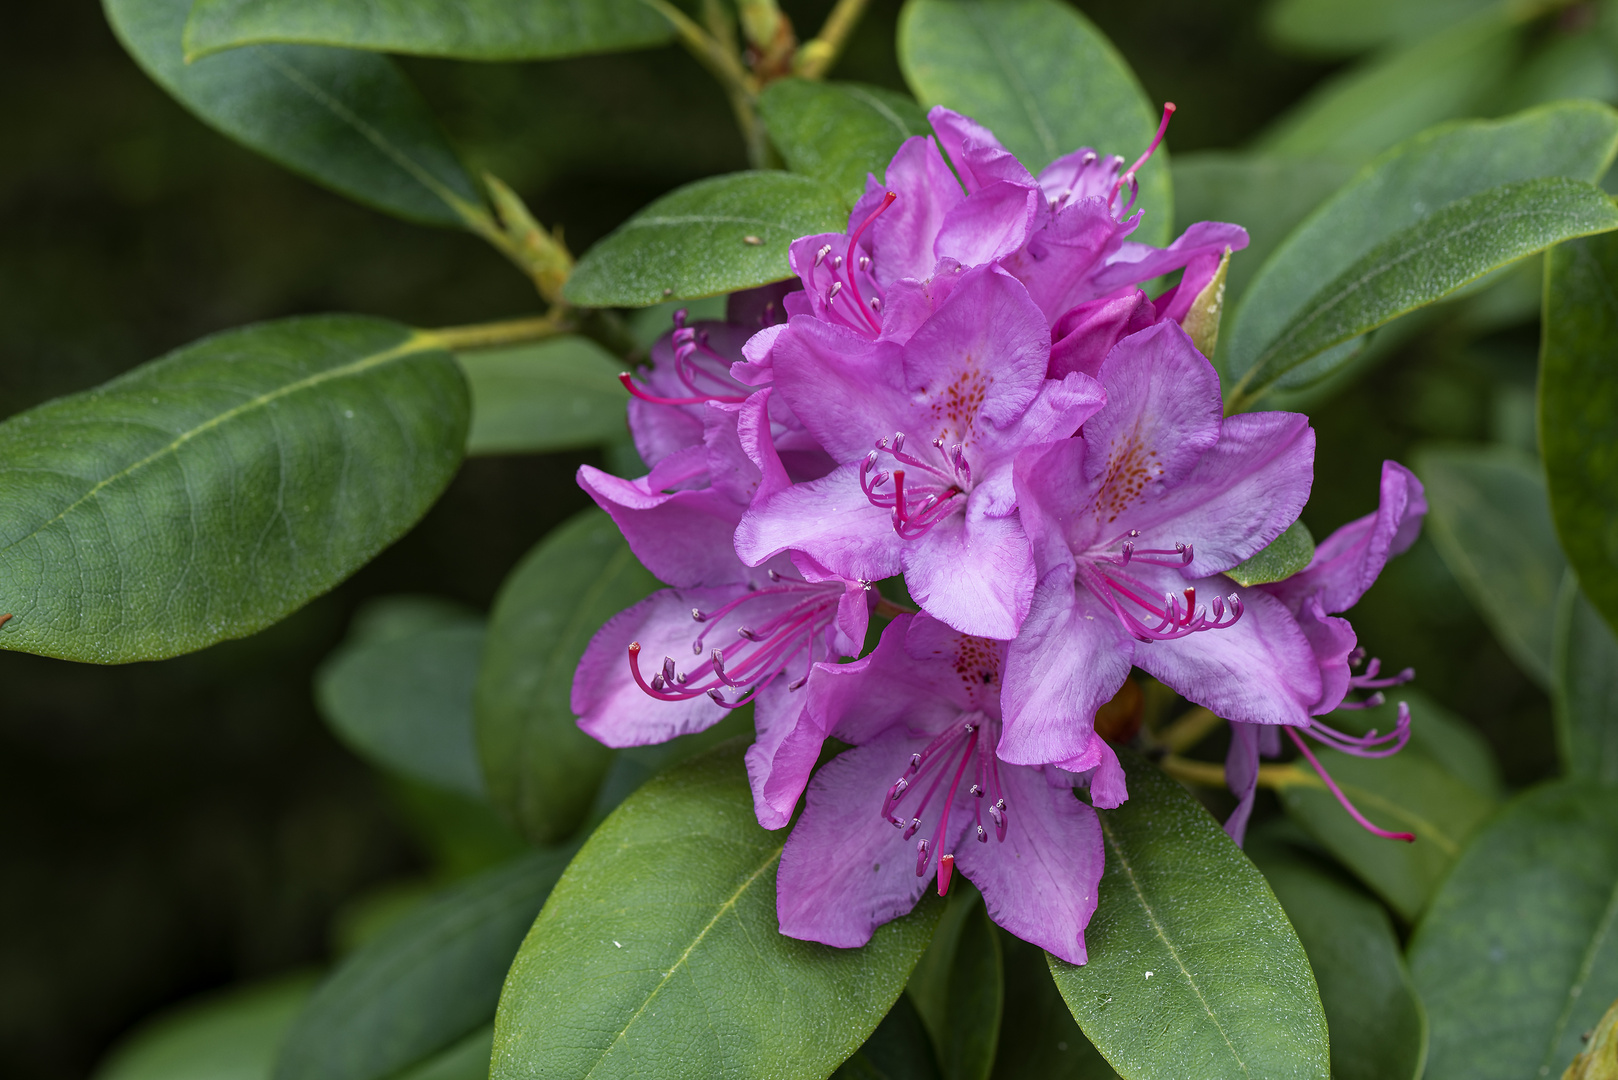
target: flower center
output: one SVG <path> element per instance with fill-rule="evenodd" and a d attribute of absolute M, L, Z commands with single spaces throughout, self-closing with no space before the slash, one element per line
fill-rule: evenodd
<path fill-rule="evenodd" d="M 737 403 L 745 401 L 747 396 L 744 388 L 728 375 L 732 361 L 710 347 L 708 331 L 686 326 L 687 310 L 679 309 L 673 316 L 674 373 L 689 393 L 684 396 L 664 396 L 656 395 L 636 384 L 631 373 L 625 372 L 618 376 L 620 382 L 633 396 L 650 403 L 664 405 L 699 405 L 710 401 Z"/>
<path fill-rule="evenodd" d="M 880 438 L 860 466 L 860 484 L 869 502 L 875 506 L 891 510 L 894 529 L 902 539 L 917 539 L 957 509 L 955 499 L 969 491 L 971 486 L 971 470 L 961 443 L 946 446 L 942 435 L 929 445 L 937 452 L 933 462 L 905 452 L 906 433 L 898 432 L 891 438 Z M 885 455 L 893 461 L 888 469 L 874 471 Z"/>
<path fill-rule="evenodd" d="M 1124 570 L 1132 563 L 1175 568 L 1188 567 L 1194 559 L 1191 543 L 1176 543 L 1173 549 L 1141 549 L 1134 546 L 1140 531 L 1131 529 L 1122 543 L 1120 555 L 1102 554 L 1080 563 L 1077 579 L 1118 618 L 1128 632 L 1143 642 L 1181 639 L 1197 632 L 1230 628 L 1241 618 L 1245 606 L 1234 592 L 1227 597 L 1215 596 L 1208 607 L 1198 606 L 1195 587 L 1186 587 L 1180 595 L 1165 593 L 1161 602 L 1154 600 L 1154 587 Z"/>
<path fill-rule="evenodd" d="M 770 586 L 752 589 L 712 612 L 692 608 L 692 619 L 703 628 L 690 644 L 694 656 L 709 655 L 690 670 L 680 671 L 672 657 L 665 657 L 661 669 L 648 681 L 639 668 L 640 642 L 632 642 L 627 650 L 633 678 L 645 693 L 661 701 L 686 701 L 705 694 L 722 707 L 739 708 L 786 669 L 800 664 L 804 674 L 788 685 L 794 691 L 802 687 L 814 662 L 825 655 L 824 640 L 846 587 L 840 582 L 811 583 L 787 578 L 772 569 Z M 725 698 L 726 689 L 741 691 L 734 702 Z M 743 622 L 745 612 L 756 616 L 751 623 Z"/>
<path fill-rule="evenodd" d="M 880 317 L 884 292 L 872 273 L 873 261 L 871 256 L 859 252 L 858 245 L 863 233 L 897 200 L 897 194 L 890 191 L 848 238 L 842 254 L 836 254 L 831 243 L 824 245 L 816 253 L 806 286 L 819 296 L 824 308 L 823 317 L 868 337 L 876 337 L 881 331 Z M 861 281 L 872 294 L 868 302 L 861 291 Z"/>
<path fill-rule="evenodd" d="M 935 850 L 949 843 L 949 820 L 959 788 L 970 768 L 974 777 L 969 789 L 976 825 L 974 834 L 978 842 L 987 843 L 989 833 L 983 822 L 985 805 L 998 842 L 1005 840 L 1008 822 L 1008 810 L 998 771 L 998 759 L 994 751 L 999 735 L 999 723 L 980 712 L 969 713 L 936 737 L 921 752 L 913 754 L 904 773 L 892 785 L 883 799 L 882 816 L 909 840 L 919 832 L 934 797 L 948 780 L 935 832 L 917 841 L 916 876 L 925 876 L 932 864 Z M 946 895 L 956 856 L 951 852 L 938 854 L 938 895 Z"/>

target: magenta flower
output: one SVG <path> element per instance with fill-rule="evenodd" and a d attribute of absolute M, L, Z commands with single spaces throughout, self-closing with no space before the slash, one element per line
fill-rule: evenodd
<path fill-rule="evenodd" d="M 1027 611 L 1036 579 L 1032 550 L 1018 518 L 1011 466 L 1019 452 L 1071 436 L 1102 404 L 1098 383 L 1079 373 L 1048 382 L 1049 330 L 1020 283 L 991 266 L 963 272 L 943 304 L 904 344 L 867 340 L 843 328 L 798 314 L 774 345 L 774 386 L 809 433 L 839 464 L 819 480 L 792 485 L 757 498 L 736 533 L 736 552 L 752 566 L 794 549 L 844 579 L 875 581 L 903 572 L 912 595 L 926 611 L 964 633 L 1003 639 L 1014 637 Z"/>
<path fill-rule="evenodd" d="M 1084 929 L 1095 909 L 1104 856 L 1098 818 L 1071 790 L 1078 778 L 1055 768 L 1007 764 L 995 752 L 1001 729 L 999 698 L 1005 644 L 963 635 L 924 615 L 895 618 L 870 656 L 850 664 L 826 665 L 809 690 L 810 708 L 822 730 L 854 746 L 823 767 L 809 784 L 807 807 L 786 843 L 778 874 L 778 917 L 782 934 L 839 947 L 863 946 L 878 926 L 911 910 L 934 878 L 942 896 L 957 868 L 980 889 L 991 917 L 1003 928 L 1072 963 L 1085 963 Z M 1092 782 L 1092 800 L 1108 806 L 1107 783 L 1121 791 L 1121 772 Z"/>
<path fill-rule="evenodd" d="M 1344 734 L 1314 718 L 1338 708 L 1368 708 L 1384 704 L 1383 690 L 1411 680 L 1415 674 L 1410 668 L 1390 677 L 1381 677 L 1379 660 L 1372 658 L 1359 675 L 1353 671 L 1366 660 L 1348 621 L 1334 616 L 1352 607 L 1375 581 L 1389 558 L 1406 550 L 1417 538 L 1427 507 L 1421 482 L 1407 469 L 1392 460 L 1383 463 L 1378 511 L 1343 526 L 1320 544 L 1307 568 L 1281 581 L 1257 587 L 1280 600 L 1294 616 L 1311 645 L 1321 674 L 1322 692 L 1304 723 L 1288 727 L 1286 732 L 1348 812 L 1367 830 L 1387 838 L 1414 840 L 1410 834 L 1384 831 L 1366 820 L 1341 791 L 1300 736 L 1306 734 L 1330 748 L 1363 757 L 1385 757 L 1397 752 L 1409 741 L 1409 709 L 1401 702 L 1393 730 L 1383 735 L 1373 730 L 1363 737 Z M 1234 722 L 1226 767 L 1227 781 L 1239 804 L 1226 823 L 1226 831 L 1240 844 L 1255 797 L 1260 755 L 1274 757 L 1280 754 L 1280 730 Z M 1345 700 L 1349 691 L 1372 691 L 1366 699 L 1355 702 Z"/>
<path fill-rule="evenodd" d="M 1009 646 L 1004 702 L 1006 728 L 1000 751 L 1004 760 L 1027 764 L 1054 762 L 1074 769 L 1098 752 L 1092 724 L 1096 710 L 1116 693 L 1133 664 L 1190 699 L 1227 718 L 1256 723 L 1305 723 L 1324 689 L 1312 646 L 1282 599 L 1261 590 L 1237 588 L 1221 573 L 1257 553 L 1297 519 L 1311 488 L 1314 437 L 1305 417 L 1280 411 L 1223 417 L 1218 377 L 1177 324 L 1164 321 L 1120 341 L 1099 368 L 1107 405 L 1086 422 L 1081 435 L 1026 454 L 1017 463 L 1016 484 L 1022 519 L 1036 551 L 1040 578 L 1022 632 Z"/>

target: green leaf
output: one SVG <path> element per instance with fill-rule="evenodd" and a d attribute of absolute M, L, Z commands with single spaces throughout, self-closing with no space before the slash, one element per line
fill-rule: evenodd
<path fill-rule="evenodd" d="M 1117 1080 L 1118 1075 L 1082 1033 L 1054 984 L 1042 950 L 1002 931 L 998 933 L 1004 957 L 1005 1002 L 1001 1033 L 991 1080 Z"/>
<path fill-rule="evenodd" d="M 1487 16 L 1452 26 L 1444 32 L 1381 55 L 1329 79 L 1276 120 L 1257 140 L 1255 148 L 1263 154 L 1305 158 L 1327 158 L 1359 165 L 1401 140 L 1442 121 L 1475 114 L 1481 102 L 1507 78 L 1519 52 L 1519 29 L 1513 18 Z"/>
<path fill-rule="evenodd" d="M 1056 0 L 907 0 L 900 17 L 898 44 L 900 67 L 922 106 L 943 105 L 983 123 L 1035 174 L 1056 158 L 1085 146 L 1132 160 L 1147 149 L 1160 117 L 1117 49 L 1077 10 Z M 1136 239 L 1155 244 L 1165 243 L 1172 220 L 1172 191 L 1166 150 L 1161 148 L 1140 174 L 1139 204 L 1146 212 Z"/>
<path fill-rule="evenodd" d="M 118 1045 L 96 1072 L 93 1080 L 269 1080 L 278 1044 L 315 984 L 314 976 L 302 974 L 252 986 L 237 988 L 186 1003 L 144 1023 Z"/>
<path fill-rule="evenodd" d="M 408 220 L 437 225 L 465 225 L 486 217 L 478 190 L 433 120 L 424 101 L 392 61 L 380 56 L 347 50 L 297 46 L 258 46 L 186 63 L 181 51 L 181 35 L 192 0 L 103 0 L 108 19 L 123 45 L 152 79 L 208 125 L 297 173 L 357 201 Z"/>
<path fill-rule="evenodd" d="M 1502 7 L 1500 0 L 1426 0 L 1414 4 L 1406 0 L 1281 0 L 1270 7 L 1265 18 L 1266 29 L 1276 42 L 1298 52 L 1327 56 L 1349 55 L 1388 43 L 1413 42 L 1446 29 L 1466 19 Z"/>
<path fill-rule="evenodd" d="M 1409 951 L 1411 974 L 1428 1010 L 1432 1030 L 1427 1080 L 1519 1080 L 1524 1077 L 1559 1077 L 1618 990 L 1618 791 L 1583 781 L 1563 781 L 1538 787 L 1518 797 L 1481 833 L 1463 855 L 1418 928 Z"/>
<path fill-rule="evenodd" d="M 408 2 L 400 0 L 197 0 L 185 25 L 184 40 L 187 60 L 223 49 L 274 42 L 286 42 L 485 61 L 546 59 L 659 45 L 673 39 L 673 25 L 643 0 L 461 0 L 454 4 Z"/>
<path fill-rule="evenodd" d="M 1539 432 L 1556 530 L 1585 594 L 1613 627 L 1618 628 L 1618 452 L 1618 373 L 1614 369 L 1611 344 L 1618 336 L 1618 239 L 1598 237 L 1561 246 L 1548 253 L 1539 388 Z"/>
<path fill-rule="evenodd" d="M 1305 952 L 1264 879 L 1200 804 L 1176 783 L 1133 753 L 1123 752 L 1130 798 L 1120 809 L 1099 811 L 1107 853 L 1098 907 L 1086 933 L 1088 963 L 1081 967 L 1048 958 L 1058 988 L 1087 1036 L 1121 1075 L 1131 1078 L 1183 1075 L 1189 1067 L 1199 1079 L 1308 1077 L 1323 1080 L 1329 1075 L 1326 1022 Z"/>
<path fill-rule="evenodd" d="M 324 662 L 315 677 L 315 698 L 323 716 L 346 744 L 373 764 L 407 777 L 480 799 L 486 795 L 473 732 L 472 695 L 485 636 L 483 619 L 450 617 L 401 634 L 363 638 L 356 633 Z M 389 598 L 392 606 L 411 602 L 409 598 Z"/>
<path fill-rule="evenodd" d="M 493 1030 L 492 1023 L 471 1033 L 442 1051 L 399 1074 L 396 1080 L 487 1080 L 491 1062 Z"/>
<path fill-rule="evenodd" d="M 1558 604 L 1553 661 L 1553 700 L 1558 744 L 1563 772 L 1569 776 L 1594 780 L 1609 786 L 1618 786 L 1618 637 L 1584 595 L 1574 574 L 1567 574 Z"/>
<path fill-rule="evenodd" d="M 261 630 L 337 584 L 413 525 L 443 490 L 459 465 L 467 424 L 466 388 L 451 358 L 428 335 L 378 318 L 323 316 L 265 323 L 216 335 L 143 365 L 97 389 L 46 403 L 0 425 L 0 609 L 15 615 L 0 635 L 0 647 L 81 661 L 108 663 L 167 658 Z"/>
<path fill-rule="evenodd" d="M 468 454 L 538 453 L 600 445 L 625 436 L 627 396 L 617 377 L 624 364 L 586 338 L 569 336 L 539 343 L 457 354 L 470 388 L 472 417 L 467 450 Z"/>
<path fill-rule="evenodd" d="M 380 1080 L 441 1053 L 486 1025 L 494 1014 L 505 974 L 524 936 L 567 863 L 571 851 L 536 852 L 456 885 L 414 910 L 350 956 L 316 989 L 288 1033 L 275 1066 L 277 1080 Z"/>
<path fill-rule="evenodd" d="M 1504 185 L 1452 203 L 1385 240 L 1350 266 L 1307 301 L 1292 320 L 1255 358 L 1231 394 L 1234 401 L 1251 400 L 1310 358 L 1414 310 L 1441 299 L 1487 273 L 1567 239 L 1618 228 L 1618 211 L 1610 197 L 1590 183 L 1562 178 L 1545 178 Z M 1310 371 L 1315 379 L 1326 372 Z"/>
<path fill-rule="evenodd" d="M 1425 486 L 1429 505 L 1428 530 L 1445 562 L 1506 651 L 1526 673 L 1548 691 L 1552 685 L 1552 662 L 1556 602 L 1566 565 L 1551 522 L 1544 482 L 1538 464 L 1521 452 L 1504 447 L 1427 449 L 1418 453 L 1415 467 Z"/>
<path fill-rule="evenodd" d="M 578 729 L 569 703 L 574 671 L 591 637 L 611 616 L 649 595 L 658 584 L 635 558 L 606 513 L 593 509 L 577 514 L 536 545 L 508 577 L 495 601 L 473 705 L 478 744 L 491 797 L 532 840 L 551 843 L 567 836 L 583 822 L 612 758 L 612 752 Z"/>
<path fill-rule="evenodd" d="M 1498 799 L 1504 791 L 1498 764 L 1488 743 L 1475 726 L 1449 711 L 1412 685 L 1405 685 L 1393 690 L 1385 706 L 1367 709 L 1339 709 L 1323 719 L 1332 726 L 1357 735 L 1364 735 L 1374 729 L 1383 732 L 1390 731 L 1397 722 L 1396 705 L 1401 702 L 1408 705 L 1412 719 L 1409 744 L 1400 754 L 1414 754 L 1426 758 L 1453 777 L 1490 799 Z"/>
<path fill-rule="evenodd" d="M 753 287 L 791 277 L 787 256 L 789 244 L 800 236 L 844 230 L 847 210 L 836 189 L 811 177 L 777 171 L 751 171 L 712 177 L 686 185 L 653 202 L 589 250 L 579 262 L 565 288 L 566 300 L 577 305 L 641 307 L 669 299 L 701 297 Z"/>
<path fill-rule="evenodd" d="M 1567 102 L 1535 109 L 1498 121 L 1474 121 L 1450 124 L 1422 133 L 1382 155 L 1315 211 L 1264 261 L 1227 323 L 1225 373 L 1239 377 L 1248 372 L 1255 360 L 1303 310 L 1312 297 L 1378 245 L 1449 204 L 1510 182 L 1557 176 L 1594 182 L 1605 173 L 1618 147 L 1618 112 L 1594 102 Z"/>
<path fill-rule="evenodd" d="M 1353 175 L 1352 167 L 1336 162 L 1263 157 L 1221 151 L 1206 151 L 1177 155 L 1172 166 L 1176 236 L 1198 220 L 1240 223 L 1248 232 L 1249 245 L 1233 254 L 1227 274 L 1225 301 L 1225 327 L 1258 269 L 1294 227 Z"/>
<path fill-rule="evenodd" d="M 1001 949 L 996 931 L 975 888 L 966 882 L 953 888 L 928 950 L 914 968 L 907 988 L 941 1062 L 944 1080 L 986 1080 L 994 1063 L 1003 1011 L 1003 979 Z"/>
<path fill-rule="evenodd" d="M 791 170 L 825 181 L 840 193 L 845 206 L 851 207 L 864 192 L 868 172 L 882 178 L 889 161 L 907 137 L 932 134 L 923 110 L 909 97 L 885 89 L 854 83 L 825 83 L 793 78 L 772 82 L 761 95 L 759 110 L 771 139 Z"/>
<path fill-rule="evenodd" d="M 1283 786 L 1279 793 L 1288 814 L 1407 921 L 1415 921 L 1472 834 L 1494 809 L 1493 800 L 1449 774 L 1424 755 L 1402 753 L 1386 758 L 1370 759 L 1323 749 L 1316 756 L 1352 803 L 1372 822 L 1387 830 L 1413 833 L 1417 840 L 1409 843 L 1375 836 L 1357 824 L 1303 762 L 1296 767 L 1304 781 Z"/>
<path fill-rule="evenodd" d="M 1245 850 L 1264 874 L 1286 912 L 1309 957 L 1331 1034 L 1331 1076 L 1336 1080 L 1420 1080 L 1428 1038 L 1425 1012 L 1408 974 L 1391 920 L 1383 907 L 1324 864 L 1259 832 L 1249 837 Z"/>
<path fill-rule="evenodd" d="M 908 994 L 901 994 L 888 1013 L 867 1041 L 832 1074 L 832 1080 L 940 1080 L 941 1076 L 927 1032 Z"/>
<path fill-rule="evenodd" d="M 594 833 L 567 871 L 524 942 L 509 975 L 497 1014 L 493 1080 L 553 1076 L 705 1078 L 721 1075 L 825 1076 L 859 1047 L 887 1013 L 928 941 L 942 905 L 933 900 L 878 929 L 872 942 L 861 949 L 838 949 L 785 937 L 777 930 L 775 874 L 786 836 L 758 828 L 739 740 L 659 775 L 624 802 Z"/>
<path fill-rule="evenodd" d="M 1279 581 L 1305 569 L 1314 556 L 1315 540 L 1305 524 L 1300 520 L 1295 522 L 1277 538 L 1257 554 L 1228 571 L 1226 575 L 1245 587 Z"/>

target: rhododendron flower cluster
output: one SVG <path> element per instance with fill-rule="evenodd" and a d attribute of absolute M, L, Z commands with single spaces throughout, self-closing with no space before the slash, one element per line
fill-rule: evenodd
<path fill-rule="evenodd" d="M 1078 964 L 1104 863 L 1097 812 L 1128 799 L 1125 771 L 1094 719 L 1136 668 L 1233 724 L 1227 777 L 1239 803 L 1226 827 L 1239 841 L 1251 810 L 1260 754 L 1278 754 L 1282 729 L 1314 760 L 1300 733 L 1354 754 L 1389 754 L 1408 738 L 1408 712 L 1387 736 L 1347 737 L 1319 721 L 1351 694 L 1397 684 L 1363 662 L 1343 613 L 1414 537 L 1425 509 L 1419 481 L 1388 462 L 1379 511 L 1328 537 L 1306 569 L 1278 583 L 1242 587 L 1226 574 L 1270 545 L 1297 520 L 1311 492 L 1316 439 L 1305 416 L 1280 411 L 1224 416 L 1219 376 L 1182 325 L 1198 300 L 1213 302 L 1221 261 L 1247 244 L 1240 226 L 1199 222 L 1164 249 L 1135 242 L 1135 174 L 1157 143 L 1134 165 L 1081 148 L 1033 174 L 971 119 L 935 107 L 932 136 L 908 139 L 851 211 L 848 232 L 802 237 L 791 246 L 791 283 L 734 299 L 732 321 L 688 324 L 682 312 L 639 376 L 626 375 L 632 432 L 649 474 L 630 481 L 584 466 L 579 482 L 619 526 L 635 554 L 668 586 L 606 623 L 576 673 L 572 702 L 583 729 L 612 747 L 656 742 L 705 728 L 742 704 L 753 705 L 757 737 L 746 758 L 760 824 L 785 828 L 808 792 L 779 867 L 778 912 L 784 934 L 853 947 L 958 871 L 975 883 L 1000 926 Z M 900 576 L 919 611 L 903 612 L 879 583 Z M 1178 271 L 1178 284 L 1153 299 L 1142 284 Z M 862 657 L 873 614 L 887 620 L 875 649 Z M 814 771 L 828 738 L 852 747 Z"/>

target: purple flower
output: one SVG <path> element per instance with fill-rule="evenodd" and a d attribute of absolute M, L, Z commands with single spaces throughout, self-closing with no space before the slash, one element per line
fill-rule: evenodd
<path fill-rule="evenodd" d="M 1072 963 L 1085 963 L 1084 929 L 1095 909 L 1104 856 L 1096 812 L 1072 794 L 1076 776 L 1051 767 L 1010 765 L 995 755 L 1001 724 L 999 693 L 1005 645 L 1001 642 L 965 636 L 924 615 L 895 618 L 870 656 L 845 665 L 826 664 L 808 692 L 819 728 L 854 746 L 819 770 L 809 785 L 807 807 L 785 845 L 778 874 L 778 917 L 782 934 L 845 948 L 864 945 L 878 925 L 909 912 L 935 877 L 942 896 L 957 868 L 978 887 L 996 924 Z M 1108 780 L 1121 787 L 1121 773 L 1114 758 Z M 1102 806 L 1102 784 L 1092 780 L 1092 798 Z"/>
<path fill-rule="evenodd" d="M 1107 405 L 1085 423 L 1081 436 L 1027 452 L 1016 463 L 1016 484 L 1021 518 L 1035 549 L 1040 578 L 1022 632 L 1009 646 L 1004 701 L 1006 728 L 1000 753 L 1008 762 L 1079 765 L 1100 741 L 1093 733 L 1094 712 L 1118 691 L 1132 664 L 1223 717 L 1259 724 L 1305 723 L 1324 690 L 1315 652 L 1286 604 L 1267 591 L 1236 588 L 1222 573 L 1258 552 L 1296 520 L 1311 488 L 1314 437 L 1305 417 L 1280 411 L 1223 417 L 1217 375 L 1176 323 L 1162 322 L 1121 340 L 1098 369 Z"/>
<path fill-rule="evenodd" d="M 1375 512 L 1343 526 L 1320 544 L 1307 568 L 1281 581 L 1256 587 L 1281 601 L 1291 612 L 1310 643 L 1321 674 L 1322 694 L 1310 711 L 1317 716 L 1339 708 L 1368 708 L 1384 704 L 1383 690 L 1409 681 L 1415 674 L 1410 668 L 1390 677 L 1381 677 L 1379 660 L 1371 659 L 1361 674 L 1353 673 L 1366 659 L 1347 620 L 1333 616 L 1351 608 L 1372 585 L 1390 557 L 1402 553 L 1415 541 L 1427 508 L 1422 484 L 1409 470 L 1393 461 L 1383 462 L 1379 507 Z M 1385 757 L 1397 752 L 1409 741 L 1409 708 L 1400 702 L 1395 727 L 1387 734 L 1347 735 L 1311 717 L 1286 732 L 1350 815 L 1371 833 L 1390 838 L 1413 840 L 1412 834 L 1388 832 L 1373 825 L 1348 800 L 1300 736 L 1302 732 L 1333 749 L 1363 757 Z M 1260 756 L 1276 757 L 1281 750 L 1279 729 L 1234 722 L 1226 766 L 1227 781 L 1239 804 L 1227 821 L 1225 830 L 1240 844 L 1255 798 Z M 1344 700 L 1351 690 L 1372 691 L 1366 699 L 1354 703 Z"/>
<path fill-rule="evenodd" d="M 959 270 L 996 262 L 1022 281 L 1052 327 L 1075 309 L 1174 270 L 1185 270 L 1180 283 L 1157 300 L 1153 317 L 1182 321 L 1226 251 L 1245 248 L 1248 236 L 1239 226 L 1199 222 L 1164 250 L 1126 240 L 1141 220 L 1133 208 L 1136 172 L 1157 148 L 1174 107 L 1170 103 L 1153 144 L 1129 170 L 1120 172 L 1124 160 L 1083 148 L 1057 159 L 1035 177 L 979 123 L 939 106 L 928 114 L 938 138 L 914 137 L 904 143 L 890 163 L 881 184 L 873 177 L 851 213 L 848 232 L 801 237 L 790 248 L 790 264 L 804 288 L 783 301 L 788 314 L 809 316 L 869 339 L 903 342 L 946 300 Z M 770 346 L 789 331 L 770 327 L 755 344 L 755 366 L 742 378 L 767 382 Z"/>
<path fill-rule="evenodd" d="M 904 573 L 912 596 L 931 614 L 965 633 L 1008 640 L 1015 635 L 1028 609 L 1036 578 L 1031 548 L 1018 518 L 1011 471 L 1016 454 L 1072 435 L 1102 404 L 1099 385 L 1082 373 L 1048 381 L 1049 330 L 1021 283 L 991 266 L 963 272 L 942 305 L 905 343 L 868 340 L 841 327 L 798 314 L 774 346 L 774 386 L 809 433 L 839 464 L 824 478 L 759 495 L 736 533 L 736 552 L 752 566 L 793 549 L 846 579 L 873 581 Z"/>

